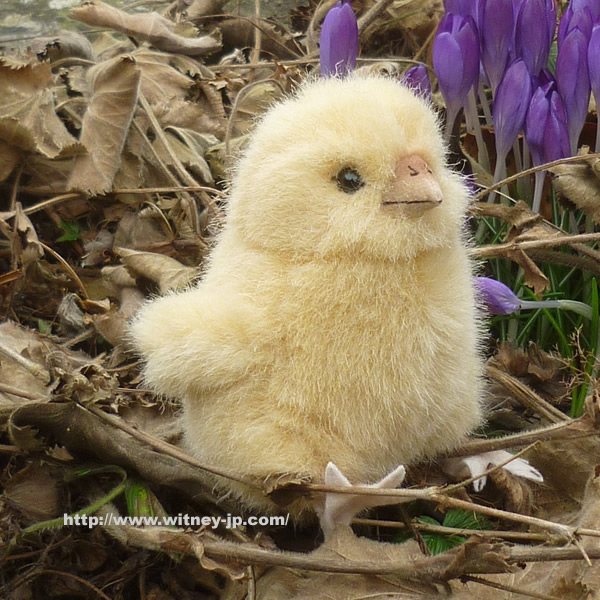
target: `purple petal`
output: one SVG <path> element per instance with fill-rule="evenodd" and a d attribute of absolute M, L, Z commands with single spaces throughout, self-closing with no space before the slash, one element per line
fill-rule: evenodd
<path fill-rule="evenodd" d="M 338 2 L 327 14 L 323 22 L 320 37 L 320 51 L 321 73 L 323 77 L 332 76 L 343 77 L 353 70 L 358 52 L 358 28 L 356 18 L 350 4 Z"/>
<path fill-rule="evenodd" d="M 478 22 L 481 41 L 481 60 L 489 82 L 494 93 L 499 84 L 507 64 L 514 30 L 513 0 L 479 0 L 478 7 Z"/>
<path fill-rule="evenodd" d="M 507 154 L 524 125 L 532 94 L 531 76 L 523 60 L 517 60 L 509 66 L 497 90 L 493 106 L 493 117 L 498 160 L 502 160 Z"/>
<path fill-rule="evenodd" d="M 433 63 L 433 67 L 438 79 L 438 84 L 446 105 L 449 111 L 458 110 L 462 105 L 466 96 L 463 92 L 461 88 L 463 77 L 463 60 L 460 46 L 452 34 L 444 32 L 436 37 L 434 42 L 432 59 Z"/>
<path fill-rule="evenodd" d="M 531 154 L 533 165 L 537 166 L 544 163 L 544 132 L 548 118 L 550 108 L 550 104 L 543 87 L 539 87 L 533 94 L 530 105 L 525 124 L 525 138 Z"/>
<path fill-rule="evenodd" d="M 521 304 L 519 298 L 504 284 L 494 279 L 483 277 L 474 277 L 475 286 L 481 298 L 487 309 L 491 314 L 502 315 L 510 314 L 520 309 Z"/>
<path fill-rule="evenodd" d="M 588 45 L 589 39 L 578 27 L 570 30 L 563 40 L 561 47 L 558 53 L 556 68 L 556 77 L 558 89 L 566 108 L 571 146 L 571 152 L 575 154 L 578 139 L 587 115 L 590 93 L 590 81 L 588 67 Z"/>
<path fill-rule="evenodd" d="M 548 20 L 548 11 L 547 0 L 529 0 L 522 4 L 516 21 L 515 38 L 515 55 L 523 59 L 531 75 L 537 76 L 547 63 L 552 40 L 550 36 L 549 27 L 541 27 L 540 24 Z"/>
<path fill-rule="evenodd" d="M 430 99 L 431 95 L 431 85 L 427 69 L 424 65 L 417 65 L 406 70 L 401 79 L 402 83 L 411 88 L 419 95 L 421 95 L 427 99 Z"/>
<path fill-rule="evenodd" d="M 545 0 L 546 6 L 546 16 L 548 35 L 548 39 L 550 40 L 550 44 L 552 43 L 556 29 L 557 21 L 557 15 L 555 1 L 553 0 Z"/>
<path fill-rule="evenodd" d="M 597 25 L 592 31 L 588 48 L 588 64 L 591 86 L 597 105 L 600 105 L 600 25 Z"/>
<path fill-rule="evenodd" d="M 587 8 L 590 12 L 592 19 L 592 23 L 597 25 L 600 18 L 600 3 L 596 0 L 571 0 L 571 6 L 574 12 L 580 11 Z"/>
<path fill-rule="evenodd" d="M 557 44 L 559 53 L 565 38 L 569 32 L 576 28 L 580 30 L 586 37 L 589 40 L 594 22 L 592 13 L 587 6 L 579 10 L 575 11 L 572 5 L 569 5 L 563 14 L 558 27 Z"/>
<path fill-rule="evenodd" d="M 562 99 L 557 91 L 553 90 L 550 95 L 549 113 L 544 132 L 544 162 L 549 162 L 567 157 L 571 155 L 566 111 Z"/>
<path fill-rule="evenodd" d="M 570 150 L 566 113 L 563 102 L 556 88 L 555 82 L 550 79 L 546 84 L 540 87 L 534 92 L 525 124 L 525 138 L 531 153 L 534 166 L 569 156 Z M 548 73 L 546 77 L 551 77 Z"/>

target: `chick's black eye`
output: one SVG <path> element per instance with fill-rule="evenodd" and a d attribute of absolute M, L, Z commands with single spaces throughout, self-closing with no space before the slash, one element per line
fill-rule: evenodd
<path fill-rule="evenodd" d="M 335 178 L 338 188 L 345 193 L 351 194 L 355 192 L 365 185 L 363 178 L 357 170 L 351 167 L 344 167 L 336 174 Z"/>

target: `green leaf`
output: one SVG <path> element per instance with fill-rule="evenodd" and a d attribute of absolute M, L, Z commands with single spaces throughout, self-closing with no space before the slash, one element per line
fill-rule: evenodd
<path fill-rule="evenodd" d="M 555 77 L 556 73 L 556 65 L 558 50 L 556 41 L 551 46 L 550 50 L 547 63 L 547 68 Z"/>
<path fill-rule="evenodd" d="M 452 509 L 447 511 L 443 523 L 444 526 L 462 529 L 471 529 L 476 530 L 485 529 L 489 529 L 490 525 L 486 518 L 471 511 L 465 511 L 458 509 Z"/>
<path fill-rule="evenodd" d="M 428 533 L 424 533 L 422 536 L 426 544 L 432 555 L 440 554 L 460 545 L 468 539 L 459 535 L 446 536 L 438 534 Z"/>
<path fill-rule="evenodd" d="M 128 515 L 138 517 L 156 516 L 151 503 L 150 494 L 146 486 L 137 482 L 128 481 L 125 490 L 125 495 L 128 511 Z"/>
<path fill-rule="evenodd" d="M 52 326 L 51 323 L 43 319 L 37 319 L 38 329 L 42 334 L 51 334 L 52 330 Z"/>
<path fill-rule="evenodd" d="M 58 242 L 75 241 L 81 238 L 81 228 L 76 222 L 72 222 L 61 220 L 60 228 L 66 233 L 55 240 Z"/>

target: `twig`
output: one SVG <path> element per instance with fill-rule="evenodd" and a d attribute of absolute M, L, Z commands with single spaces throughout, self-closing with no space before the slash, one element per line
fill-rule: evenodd
<path fill-rule="evenodd" d="M 564 421 L 543 427 L 498 438 L 482 439 L 473 439 L 468 441 L 460 447 L 446 454 L 446 456 L 468 456 L 498 450 L 525 446 L 537 440 L 544 441 L 551 439 L 578 439 L 582 437 L 597 436 L 598 432 L 590 429 L 589 425 L 584 425 L 585 429 L 580 427 L 585 417 L 574 420 Z"/>
<path fill-rule="evenodd" d="M 20 181 L 26 164 L 24 159 L 19 166 L 16 172 L 15 180 L 14 181 L 10 199 L 10 210 L 13 211 L 15 210 L 19 188 Z"/>
<path fill-rule="evenodd" d="M 73 579 L 85 587 L 89 588 L 92 591 L 98 596 L 104 600 L 111 600 L 111 598 L 91 583 L 83 578 L 76 575 L 72 573 L 51 569 L 44 569 L 33 572 L 32 577 L 39 575 L 51 574 Z"/>
<path fill-rule="evenodd" d="M 412 524 L 417 530 L 429 533 L 434 533 L 442 535 L 452 535 L 469 536 L 476 535 L 479 537 L 514 540 L 547 542 L 547 535 L 540 533 L 536 533 L 501 530 L 479 530 L 458 528 L 419 522 L 413 520 Z M 352 522 L 357 525 L 362 525 L 376 527 L 382 527 L 394 529 L 406 529 L 407 527 L 404 522 L 364 518 L 355 518 Z"/>
<path fill-rule="evenodd" d="M 175 169 L 184 182 L 188 185 L 196 187 L 200 184 L 190 175 L 172 149 L 164 132 L 143 92 L 140 91 L 139 96 L 140 103 L 149 119 L 153 129 L 156 135 L 161 142 L 172 162 Z M 210 211 L 217 215 L 218 211 L 212 198 L 202 198 Z M 193 230 L 198 230 L 195 226 Z"/>
<path fill-rule="evenodd" d="M 447 566 L 455 561 L 456 550 L 430 557 L 408 560 L 403 564 L 390 561 L 377 563 L 347 559 L 336 559 L 310 554 L 269 550 L 252 545 L 211 539 L 205 534 L 192 534 L 160 528 L 160 543 L 161 549 L 200 557 L 204 555 L 216 560 L 275 566 L 320 572 L 366 574 L 393 574 L 400 578 L 416 581 L 427 580 L 437 582 L 463 576 L 451 569 L 449 577 Z M 490 544 L 487 551 L 495 557 L 487 568 L 483 556 L 479 556 L 470 564 L 468 560 L 464 566 L 464 573 L 499 573 L 498 559 L 503 560 L 508 567 L 525 562 L 546 562 L 560 560 L 581 560 L 578 548 L 534 547 L 512 547 L 501 544 Z M 156 548 L 156 535 L 158 527 L 152 532 L 140 528 L 135 531 L 138 543 L 144 541 L 151 547 Z M 588 551 L 590 558 L 595 559 L 600 558 L 600 548 L 593 548 Z"/>
<path fill-rule="evenodd" d="M 524 250 L 538 248 L 546 248 L 555 246 L 579 244 L 589 242 L 595 242 L 600 241 L 600 233 L 590 233 L 588 234 L 566 235 L 537 240 L 529 240 L 518 242 L 511 242 L 500 244 L 482 246 L 470 249 L 469 254 L 476 258 L 487 258 L 503 254 L 507 251 L 518 249 Z"/>
<path fill-rule="evenodd" d="M 520 172 L 512 176 L 506 178 L 479 192 L 473 197 L 473 202 L 477 201 L 492 192 L 520 178 L 534 174 L 539 171 L 547 170 L 552 167 L 567 163 L 576 162 L 583 160 L 587 160 L 590 158 L 600 158 L 600 153 L 592 153 L 590 154 L 580 155 L 564 158 L 537 166 Z"/>
<path fill-rule="evenodd" d="M 129 425 L 119 418 L 108 414 L 97 407 L 80 405 L 81 409 L 88 411 L 113 426 L 127 433 L 136 439 L 143 442 L 158 451 L 182 461 L 188 464 L 218 476 L 223 477 L 262 491 L 262 488 L 254 482 L 246 480 L 238 476 L 204 464 L 175 446 L 163 441 L 133 427 Z"/>
<path fill-rule="evenodd" d="M 571 420 L 570 418 L 541 397 L 530 388 L 516 378 L 505 372 L 489 364 L 486 369 L 487 376 L 501 385 L 507 390 L 516 396 L 519 401 L 530 409 L 554 423 L 557 423 Z"/>
<path fill-rule="evenodd" d="M 251 64 L 253 67 L 258 64 L 260 56 L 262 39 L 261 36 L 261 30 L 258 26 L 254 28 L 254 45 L 251 60 Z M 254 10 L 255 12 L 254 17 L 257 24 L 260 22 L 261 16 L 261 4 L 260 0 L 255 0 L 254 5 Z"/>
<path fill-rule="evenodd" d="M 225 147 L 225 154 L 226 166 L 229 171 L 231 167 L 232 158 L 230 148 L 231 135 L 232 133 L 234 120 L 237 113 L 240 101 L 256 86 L 262 83 L 270 83 L 279 88 L 283 95 L 285 94 L 285 90 L 280 82 L 274 79 L 266 78 L 246 85 L 237 94 L 229 117 L 226 130 L 224 143 Z"/>
<path fill-rule="evenodd" d="M 522 450 L 506 459 L 506 460 L 494 465 L 488 469 L 481 473 L 473 476 L 458 483 L 448 486 L 444 489 L 444 493 L 449 494 L 453 493 L 456 490 L 466 487 L 475 481 L 483 477 L 485 477 L 495 472 L 523 455 L 540 443 L 539 440 L 534 442 Z"/>
<path fill-rule="evenodd" d="M 18 364 L 46 385 L 50 382 L 50 376 L 47 370 L 39 365 L 39 364 L 23 356 L 9 347 L 4 345 L 0 341 L 0 354 L 1 354 Z"/>
<path fill-rule="evenodd" d="M 66 271 L 75 282 L 79 288 L 82 294 L 85 299 L 89 299 L 89 296 L 85 287 L 85 286 L 77 274 L 71 266 L 63 257 L 50 247 L 44 243 L 40 241 L 39 243 L 45 251 L 49 253 L 63 266 Z"/>
<path fill-rule="evenodd" d="M 370 25 L 376 20 L 379 15 L 383 12 L 392 4 L 394 0 L 378 0 L 365 14 L 358 19 L 358 25 L 359 33 L 361 33 Z"/>
<path fill-rule="evenodd" d="M 475 583 L 496 589 L 532 598 L 543 600 L 563 600 L 554 596 L 549 596 L 545 594 L 534 592 L 525 591 L 514 587 L 487 580 L 480 577 L 466 575 L 461 577 L 461 581 L 465 581 Z"/>
<path fill-rule="evenodd" d="M 0 392 L 27 399 L 28 400 L 43 401 L 47 399 L 45 397 L 22 390 L 19 389 L 7 384 L 0 382 Z"/>

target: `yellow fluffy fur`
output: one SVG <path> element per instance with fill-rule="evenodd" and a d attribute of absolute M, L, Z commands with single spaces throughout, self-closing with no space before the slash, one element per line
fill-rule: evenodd
<path fill-rule="evenodd" d="M 460 177 L 449 170 L 436 116 L 426 102 L 392 79 L 355 75 L 342 81 L 334 78 L 306 83 L 296 95 L 271 109 L 257 127 L 233 180 L 226 223 L 203 279 L 196 287 L 147 303 L 131 326 L 135 343 L 146 362 L 145 378 L 156 391 L 183 401 L 187 448 L 200 460 L 259 482 L 287 474 L 322 480 L 327 462 L 332 461 L 355 483 L 376 481 L 398 465 L 453 448 L 480 422 L 481 361 L 478 353 L 479 327 L 469 262 L 462 229 L 468 196 Z M 415 154 L 427 161 L 443 192 L 443 203 L 419 217 L 394 218 L 381 210 L 382 195 L 391 189 L 398 159 Z M 276 510 L 271 501 L 243 486 L 216 477 L 217 488 L 236 495 L 246 506 L 263 511 Z M 350 195 L 337 188 L 334 177 L 344 165 L 359 170 L 367 185 Z"/>

